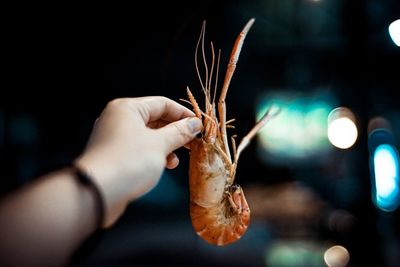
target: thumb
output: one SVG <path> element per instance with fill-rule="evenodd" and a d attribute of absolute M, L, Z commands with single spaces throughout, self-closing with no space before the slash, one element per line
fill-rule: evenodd
<path fill-rule="evenodd" d="M 202 129 L 202 123 L 200 119 L 196 117 L 190 117 L 192 118 L 187 118 L 177 121 L 171 123 L 157 130 L 166 143 L 168 152 L 169 153 L 181 147 L 192 140 Z"/>

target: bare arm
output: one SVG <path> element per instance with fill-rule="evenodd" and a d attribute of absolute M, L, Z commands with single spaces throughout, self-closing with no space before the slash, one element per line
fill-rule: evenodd
<path fill-rule="evenodd" d="M 144 97 L 112 100 L 103 111 L 96 123 L 84 152 L 76 160 L 74 165 L 92 177 L 100 192 L 105 205 L 103 227 L 110 227 L 122 214 L 129 203 L 152 189 L 158 182 L 165 167 L 172 169 L 178 165 L 179 161 L 173 151 L 190 141 L 201 129 L 201 120 L 193 118 L 194 114 L 186 108 L 171 100 L 163 97 Z M 67 264 L 72 254 L 96 229 L 96 198 L 92 191 L 80 183 L 68 167 L 40 178 L 3 199 L 0 203 L 0 266 L 61 266 Z"/>
<path fill-rule="evenodd" d="M 79 247 L 80 243 L 95 231 L 95 200 L 91 191 L 81 185 L 73 175 L 70 169 L 64 169 L 45 176 L 6 197 L 0 205 L 0 252 L 0 266 L 61 266 L 66 264 L 73 251 Z"/>

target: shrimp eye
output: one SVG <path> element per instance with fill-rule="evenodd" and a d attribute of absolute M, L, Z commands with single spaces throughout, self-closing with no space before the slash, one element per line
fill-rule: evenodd
<path fill-rule="evenodd" d="M 197 139 L 201 139 L 203 136 L 203 134 L 201 132 L 197 134 L 196 137 Z"/>
<path fill-rule="evenodd" d="M 231 187 L 231 191 L 234 192 L 241 187 L 237 184 L 233 184 Z"/>

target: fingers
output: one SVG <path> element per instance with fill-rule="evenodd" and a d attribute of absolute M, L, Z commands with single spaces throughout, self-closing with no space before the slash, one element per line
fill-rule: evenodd
<path fill-rule="evenodd" d="M 167 157 L 167 159 L 166 168 L 171 169 L 172 169 L 176 168 L 179 164 L 179 159 L 175 153 L 170 153 Z"/>
<path fill-rule="evenodd" d="M 192 140 L 201 130 L 203 126 L 201 120 L 195 117 L 191 117 L 193 118 L 188 118 L 173 122 L 160 129 L 157 129 L 163 139 L 163 144 L 165 142 L 166 146 L 167 154 L 183 146 Z"/>
<path fill-rule="evenodd" d="M 163 120 L 155 120 L 157 121 L 152 121 L 147 124 L 147 127 L 154 129 L 157 129 L 163 127 L 168 124 L 171 123 Z"/>
<path fill-rule="evenodd" d="M 196 116 L 195 114 L 187 108 L 180 104 L 168 98 L 159 96 L 152 96 L 148 97 L 142 97 L 134 99 L 132 105 L 133 108 L 139 109 L 139 112 L 142 116 L 144 121 L 147 123 L 157 120 L 164 120 L 168 122 L 171 122 L 179 120 L 183 118 Z"/>

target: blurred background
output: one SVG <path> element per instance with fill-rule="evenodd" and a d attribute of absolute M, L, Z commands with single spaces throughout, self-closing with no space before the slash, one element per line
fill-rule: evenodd
<path fill-rule="evenodd" d="M 206 20 L 206 39 L 222 50 L 220 72 L 222 78 L 235 39 L 247 21 L 254 16 L 255 23 L 247 36 L 227 97 L 227 119 L 235 118 L 235 129 L 230 129 L 228 134 L 237 134 L 239 141 L 268 107 L 280 108 L 280 114 L 263 129 L 241 156 L 235 180 L 242 185 L 252 212 L 250 227 L 239 241 L 226 247 L 216 247 L 205 242 L 196 235 L 189 219 L 188 150 L 181 148 L 177 152 L 181 162 L 177 169 L 166 171 L 155 189 L 131 205 L 120 221 L 97 240 L 73 266 L 264 266 L 268 267 L 331 266 L 400 266 L 400 205 L 399 165 L 400 111 L 398 92 L 400 88 L 400 3 L 396 0 L 254 0 L 250 1 L 192 1 L 136 2 L 126 6 L 115 4 L 28 4 L 24 6 L 5 6 L 4 11 L 11 15 L 4 25 L 2 38 L 5 69 L 0 115 L 0 125 L 2 168 L 1 193 L 5 194 L 47 172 L 69 164 L 84 148 L 94 121 L 109 100 L 114 98 L 162 95 L 178 101 L 186 96 L 186 85 L 190 87 L 199 103 L 203 100 L 194 65 L 194 53 L 202 22 Z"/>

